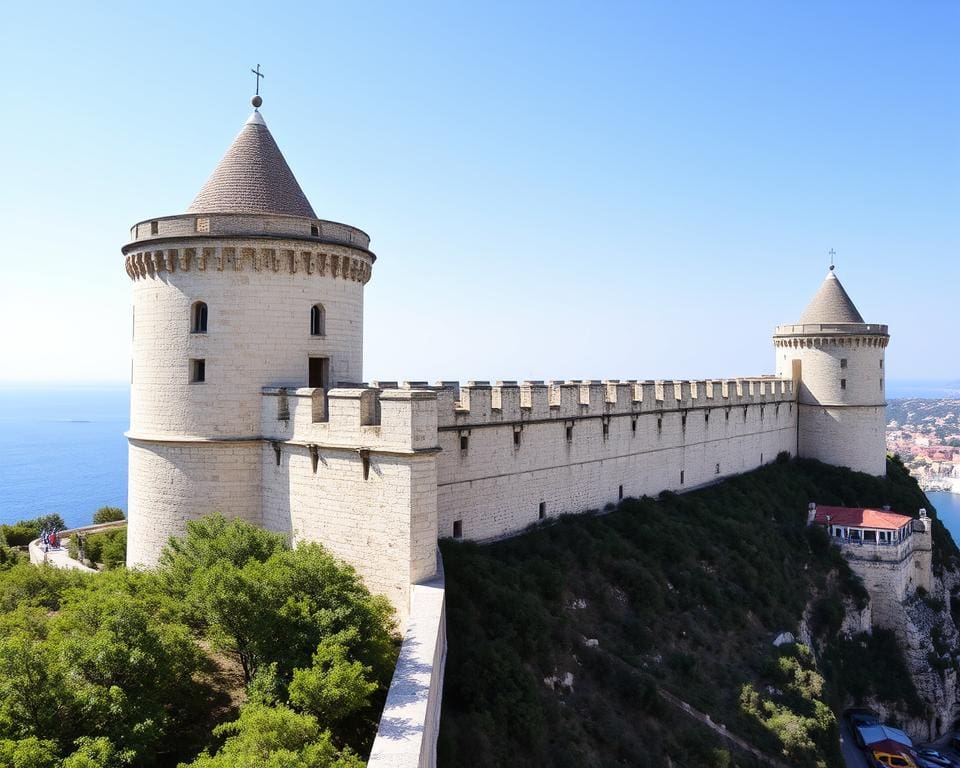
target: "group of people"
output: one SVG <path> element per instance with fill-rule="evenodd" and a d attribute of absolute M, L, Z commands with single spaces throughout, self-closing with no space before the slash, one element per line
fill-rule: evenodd
<path fill-rule="evenodd" d="M 45 553 L 52 549 L 58 549 L 61 545 L 61 540 L 58 531 L 54 528 L 44 528 L 41 532 L 41 538 Z"/>

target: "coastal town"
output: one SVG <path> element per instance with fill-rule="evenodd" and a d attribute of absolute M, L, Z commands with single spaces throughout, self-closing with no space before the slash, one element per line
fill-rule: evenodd
<path fill-rule="evenodd" d="M 943 491 L 960 493 L 960 399 L 940 399 L 936 400 L 911 398 L 888 401 L 887 413 L 886 442 L 888 452 L 899 456 L 924 491 Z"/>

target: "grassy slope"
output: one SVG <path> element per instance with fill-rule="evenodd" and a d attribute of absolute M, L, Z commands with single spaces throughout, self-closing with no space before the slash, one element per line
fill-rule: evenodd
<path fill-rule="evenodd" d="M 678 766 L 731 765 L 715 735 L 667 706 L 655 693 L 657 686 L 670 691 L 766 751 L 797 765 L 838 765 L 836 725 L 826 709 L 872 692 L 914 710 L 920 706 L 895 644 L 888 636 L 846 642 L 832 639 L 842 617 L 840 600 L 863 601 L 865 592 L 826 539 L 805 527 L 807 503 L 882 506 L 913 515 L 929 503 L 899 463 L 890 462 L 887 479 L 878 479 L 811 462 L 779 463 L 697 492 L 624 502 L 609 515 L 569 517 L 519 537 L 485 546 L 444 542 L 449 645 L 440 740 L 441 766 L 662 766 L 670 759 Z M 770 645 L 775 632 L 796 630 L 806 603 L 817 605 L 814 624 L 823 640 L 820 662 L 825 684 L 798 650 L 779 652 Z M 938 520 L 934 522 L 938 562 L 958 551 Z M 544 677 L 573 673 L 573 689 L 545 685 Z M 885 669 L 882 689 L 878 685 L 872 669 Z M 584 638 L 598 639 L 597 648 L 586 647 Z"/>

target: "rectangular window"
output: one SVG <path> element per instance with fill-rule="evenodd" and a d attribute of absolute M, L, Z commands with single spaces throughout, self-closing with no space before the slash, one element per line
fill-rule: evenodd
<path fill-rule="evenodd" d="M 573 435 L 573 425 L 566 425 L 566 439 L 568 443 L 572 443 Z"/>
<path fill-rule="evenodd" d="M 205 382 L 205 359 L 190 359 L 190 383 L 201 383 Z"/>
<path fill-rule="evenodd" d="M 150 221 L 151 233 L 153 235 L 157 235 L 159 232 L 159 225 L 158 221 Z"/>
<path fill-rule="evenodd" d="M 658 434 L 659 436 L 662 432 L 662 424 L 663 420 L 662 417 L 658 417 L 657 422 L 657 427 Z"/>
<path fill-rule="evenodd" d="M 538 519 L 543 520 L 546 515 L 546 502 L 540 502 L 538 509 Z"/>
<path fill-rule="evenodd" d="M 847 381 L 845 378 L 840 380 L 840 386 L 841 390 L 845 390 L 847 385 Z"/>
<path fill-rule="evenodd" d="M 685 478 L 685 474 L 684 470 L 680 470 L 680 485 L 684 484 Z"/>
<path fill-rule="evenodd" d="M 686 427 L 687 420 L 687 416 L 686 413 L 683 413 L 681 418 L 681 422 L 682 430 L 685 431 Z"/>
<path fill-rule="evenodd" d="M 880 369 L 881 369 L 882 371 L 884 362 L 883 359 L 880 359 L 879 364 Z"/>
<path fill-rule="evenodd" d="M 720 473 L 720 465 L 718 462 L 715 466 L 715 475 L 719 475 Z"/>
<path fill-rule="evenodd" d="M 710 412 L 705 410 L 704 414 L 705 418 L 705 424 L 709 423 L 710 416 Z"/>
<path fill-rule="evenodd" d="M 624 492 L 623 485 L 619 485 L 618 492 L 618 497 L 621 501 L 624 497 Z"/>
<path fill-rule="evenodd" d="M 320 236 L 319 235 L 319 227 L 316 225 L 311 225 L 311 236 L 316 237 Z"/>
<path fill-rule="evenodd" d="M 602 435 L 604 439 L 608 438 L 609 434 L 609 422 L 603 420 L 602 425 Z"/>
<path fill-rule="evenodd" d="M 632 433 L 635 435 L 637 431 L 637 418 L 633 418 L 631 424 Z"/>
<path fill-rule="evenodd" d="M 453 539 L 461 539 L 463 534 L 462 533 L 462 520 L 456 520 L 453 524 Z"/>
<path fill-rule="evenodd" d="M 848 360 L 846 359 L 841 359 L 840 361 L 840 365 L 841 369 L 846 369 L 848 364 Z"/>
<path fill-rule="evenodd" d="M 521 442 L 521 431 L 515 429 L 513 435 L 513 443 L 515 448 L 519 447 Z"/>
<path fill-rule="evenodd" d="M 460 447 L 461 451 L 467 451 L 469 444 L 469 436 L 464 434 L 460 435 Z"/>

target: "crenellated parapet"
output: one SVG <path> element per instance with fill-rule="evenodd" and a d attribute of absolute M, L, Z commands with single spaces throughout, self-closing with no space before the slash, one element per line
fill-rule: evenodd
<path fill-rule="evenodd" d="M 437 451 L 437 394 L 433 391 L 417 389 L 383 389 L 371 387 L 341 388 L 334 389 L 267 387 L 262 390 L 261 430 L 263 439 L 277 444 L 286 443 L 335 450 L 364 450 L 381 453 L 408 454 Z"/>
<path fill-rule="evenodd" d="M 235 243 L 197 242 L 185 247 L 172 247 L 157 249 L 125 251 L 125 268 L 129 277 L 134 280 L 152 278 L 164 273 L 185 272 L 241 272 L 298 274 L 367 283 L 372 275 L 373 255 L 341 247 L 327 246 L 320 250 L 304 248 L 303 244 L 291 241 L 261 242 L 247 239 Z"/>
<path fill-rule="evenodd" d="M 792 380 L 767 377 L 723 380 L 669 381 L 608 380 L 572 381 L 497 381 L 492 385 L 487 381 L 470 381 L 462 385 L 455 382 L 440 382 L 432 388 L 437 396 L 440 428 L 514 422 L 597 418 L 757 405 L 791 403 L 796 399 Z"/>

